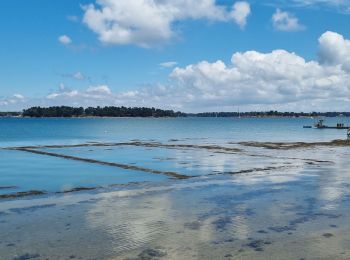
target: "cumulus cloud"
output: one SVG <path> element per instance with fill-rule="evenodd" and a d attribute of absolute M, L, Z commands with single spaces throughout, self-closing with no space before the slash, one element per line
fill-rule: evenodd
<path fill-rule="evenodd" d="M 242 28 L 244 28 L 246 25 L 248 16 L 250 15 L 251 11 L 249 3 L 248 3 L 244 1 L 239 1 L 241 2 L 237 2 L 233 5 L 233 9 L 231 13 L 231 14 L 235 22 Z"/>
<path fill-rule="evenodd" d="M 61 35 L 58 39 L 59 42 L 64 45 L 68 45 L 72 43 L 72 41 L 70 37 L 66 35 Z"/>
<path fill-rule="evenodd" d="M 328 31 L 322 35 L 319 39 L 319 58 L 322 63 L 330 65 L 337 65 L 337 64 L 341 65 L 344 70 L 350 71 L 350 41 L 346 39 L 341 35 L 337 33 Z"/>
<path fill-rule="evenodd" d="M 97 0 L 95 4 L 90 4 L 84 7 L 84 13 L 83 22 L 93 31 L 98 35 L 100 41 L 107 44 L 116 44 L 120 45 L 133 44 L 144 47 L 149 47 L 171 39 L 176 34 L 174 30 L 174 23 L 189 19 L 204 19 L 212 21 L 218 21 L 227 22 L 233 19 L 239 26 L 244 27 L 246 23 L 246 19 L 250 12 L 250 8 L 248 2 L 238 2 L 233 5 L 232 11 L 228 10 L 227 6 L 216 4 L 215 0 L 135 0 L 131 1 L 109 0 Z"/>
<path fill-rule="evenodd" d="M 299 19 L 294 15 L 288 12 L 282 11 L 278 8 L 274 14 L 273 13 L 272 20 L 273 26 L 275 30 L 282 31 L 296 31 L 303 30 L 304 26 L 299 23 Z"/>
<path fill-rule="evenodd" d="M 63 85 L 56 91 L 48 95 L 42 102 L 51 105 L 58 105 L 62 104 L 83 106 L 96 105 L 151 106 L 186 111 L 209 111 L 226 109 L 232 110 L 233 106 L 239 105 L 242 110 L 254 110 L 277 109 L 290 111 L 335 110 L 347 110 L 350 99 L 350 71 L 348 67 L 350 54 L 349 41 L 341 35 L 334 32 L 326 32 L 319 37 L 319 59 L 308 61 L 295 53 L 284 50 L 277 50 L 267 53 L 263 53 L 255 51 L 239 52 L 233 54 L 228 64 L 220 60 L 213 62 L 203 61 L 183 67 L 175 67 L 170 74 L 168 83 L 122 92 L 114 92 L 107 85 L 90 86 L 83 90 L 69 89 Z"/>
<path fill-rule="evenodd" d="M 232 57 L 232 64 L 228 66 L 221 61 L 210 63 L 205 61 L 182 68 L 177 68 L 173 71 L 172 76 L 174 78 L 193 93 L 196 93 L 197 102 L 207 105 L 212 106 L 219 103 L 228 105 L 233 104 L 251 105 L 254 104 L 281 104 L 311 99 L 326 99 L 340 97 L 349 96 L 350 92 L 348 81 L 350 76 L 338 67 L 329 66 L 325 67 L 314 61 L 306 62 L 302 57 L 284 50 L 276 50 L 270 53 L 261 53 L 254 51 L 250 51 L 243 53 L 235 53 Z"/>

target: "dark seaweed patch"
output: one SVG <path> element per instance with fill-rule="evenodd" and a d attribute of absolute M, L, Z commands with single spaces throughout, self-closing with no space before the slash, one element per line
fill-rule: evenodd
<path fill-rule="evenodd" d="M 244 146 L 263 148 L 268 149 L 273 149 L 286 150 L 291 149 L 308 148 L 312 148 L 320 146 L 336 147 L 337 146 L 350 146 L 350 141 L 348 140 L 332 140 L 334 141 L 326 142 L 314 142 L 310 143 L 304 142 L 243 142 L 237 143 Z"/>
<path fill-rule="evenodd" d="M 262 168 L 254 168 L 242 170 L 236 171 L 221 172 L 213 171 L 213 173 L 207 175 L 214 175 L 223 174 L 236 175 L 243 174 L 260 172 L 275 171 L 280 170 L 294 168 L 299 166 L 288 165 L 290 164 L 286 165 L 276 166 L 270 166 Z"/>
<path fill-rule="evenodd" d="M 199 230 L 202 224 L 200 223 L 202 222 L 196 221 L 192 222 L 189 222 L 184 224 L 184 227 L 192 230 Z"/>
<path fill-rule="evenodd" d="M 293 226 L 304 223 L 310 221 L 310 220 L 316 218 L 312 216 L 304 216 L 293 220 L 288 223 L 292 226 Z"/>
<path fill-rule="evenodd" d="M 268 229 L 279 233 L 293 230 L 296 230 L 296 227 L 294 226 L 272 226 L 274 227 L 269 227 Z"/>
<path fill-rule="evenodd" d="M 322 235 L 326 238 L 330 238 L 334 236 L 332 233 L 325 233 Z"/>
<path fill-rule="evenodd" d="M 165 257 L 167 254 L 167 253 L 158 249 L 153 249 L 149 248 L 151 249 L 146 249 L 141 252 L 138 256 L 138 259 L 141 260 L 149 260 L 161 257 Z"/>
<path fill-rule="evenodd" d="M 9 189 L 16 189 L 19 187 L 15 186 L 0 186 L 0 190 Z"/>
<path fill-rule="evenodd" d="M 230 152 L 236 153 L 238 152 L 242 152 L 242 150 L 237 148 L 233 148 L 220 146 L 216 145 L 204 145 L 182 144 L 165 144 L 157 142 L 152 142 L 130 141 L 132 142 L 109 143 L 87 143 L 71 145 L 51 145 L 31 146 L 9 147 L 5 149 L 23 150 L 40 149 L 49 148 L 47 149 L 54 148 L 66 148 L 89 147 L 101 147 L 124 146 L 139 146 L 151 148 L 173 148 L 177 149 L 181 148 L 190 149 L 202 149 L 215 151 Z"/>
<path fill-rule="evenodd" d="M 226 229 L 227 225 L 228 225 L 232 223 L 232 221 L 230 217 L 223 217 L 221 218 L 220 218 L 212 222 L 212 223 L 215 227 L 217 230 L 222 231 Z"/>
<path fill-rule="evenodd" d="M 28 211 L 32 212 L 36 210 L 50 208 L 56 206 L 56 204 L 47 204 L 45 205 L 40 205 L 28 207 L 18 208 L 14 208 L 10 209 L 11 212 L 20 213 L 26 212 Z"/>
<path fill-rule="evenodd" d="M 40 254 L 34 254 L 26 253 L 26 254 L 19 256 L 14 257 L 13 260 L 26 260 L 35 259 L 40 257 Z"/>
<path fill-rule="evenodd" d="M 267 245 L 271 244 L 271 242 L 270 241 L 266 241 L 258 239 L 254 240 L 253 240 L 247 244 L 245 245 L 252 248 L 256 251 L 264 251 L 264 246 Z"/>
<path fill-rule="evenodd" d="M 7 194 L 4 194 L 0 195 L 0 199 L 8 199 L 24 197 L 29 196 L 42 195 L 47 193 L 45 191 L 35 190 L 31 190 L 29 191 L 19 192 Z"/>
<path fill-rule="evenodd" d="M 69 193 L 83 191 L 89 191 L 94 190 L 100 188 L 98 187 L 75 187 L 77 188 L 73 188 L 69 190 L 65 190 L 61 192 L 56 192 L 59 193 Z"/>
<path fill-rule="evenodd" d="M 336 219 L 342 216 L 341 214 L 324 213 L 321 212 L 313 214 L 316 216 L 325 217 L 332 219 Z"/>

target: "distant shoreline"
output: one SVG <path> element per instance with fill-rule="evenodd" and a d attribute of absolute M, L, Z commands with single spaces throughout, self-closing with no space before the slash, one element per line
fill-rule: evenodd
<path fill-rule="evenodd" d="M 25 109 L 21 112 L 0 112 L 0 117 L 25 118 L 175 118 L 180 117 L 215 118 L 217 117 L 224 118 L 294 118 L 331 117 L 350 117 L 350 112 L 311 112 L 307 113 L 303 112 L 295 112 L 265 111 L 237 112 L 213 112 L 187 113 L 178 111 L 158 109 L 153 107 L 152 108 L 144 107 L 116 107 L 112 106 L 100 107 L 90 107 L 86 108 L 80 107 L 55 106 L 53 107 L 33 107 Z"/>
<path fill-rule="evenodd" d="M 180 118 L 232 118 L 236 119 L 257 118 L 277 118 L 275 119 L 282 118 L 309 118 L 311 119 L 317 117 L 321 117 L 332 118 L 341 117 L 346 118 L 350 117 L 350 116 L 239 116 L 241 117 L 235 116 L 201 116 L 193 115 L 174 117 L 167 116 L 160 117 L 156 117 L 148 116 L 150 117 L 132 116 L 80 116 L 58 117 L 50 117 L 46 116 L 40 117 L 18 116 L 1 116 L 0 114 L 0 118 L 10 118 L 31 119 L 50 119 L 48 118 L 57 119 L 109 119 L 107 118 L 114 119 L 112 118 L 119 119 L 130 119 L 134 118 L 143 119 L 159 119 Z"/>

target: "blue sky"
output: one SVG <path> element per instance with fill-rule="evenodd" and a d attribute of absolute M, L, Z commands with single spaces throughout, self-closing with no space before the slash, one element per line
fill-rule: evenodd
<path fill-rule="evenodd" d="M 1 33 L 0 50 L 0 110 L 17 110 L 34 105 L 100 105 L 153 106 L 189 111 L 234 110 L 239 105 L 243 110 L 266 109 L 295 110 L 348 110 L 348 96 L 350 89 L 348 85 L 350 54 L 350 1 L 326 0 L 263 1 L 165 0 L 62 0 L 58 1 L 36 0 L 7 0 L 1 2 L 0 29 Z M 322 43 L 319 38 L 327 32 L 334 34 L 326 34 Z M 299 58 L 304 59 L 306 64 L 299 63 Z M 289 67 L 296 70 L 290 75 Z M 277 71 L 282 67 L 287 71 Z"/>

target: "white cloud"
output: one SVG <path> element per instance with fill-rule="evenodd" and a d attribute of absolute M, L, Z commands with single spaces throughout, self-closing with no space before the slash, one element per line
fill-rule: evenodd
<path fill-rule="evenodd" d="M 160 67 L 165 68 L 171 68 L 177 65 L 178 63 L 175 61 L 169 61 L 167 62 L 163 62 L 159 64 Z"/>
<path fill-rule="evenodd" d="M 15 94 L 9 97 L 0 97 L 0 107 L 5 107 L 9 109 L 13 109 L 11 108 L 15 107 L 21 103 L 24 103 L 25 101 L 25 97 L 23 95 L 19 94 Z"/>
<path fill-rule="evenodd" d="M 238 1 L 240 2 L 236 2 L 233 6 L 233 9 L 231 13 L 232 16 L 235 22 L 242 28 L 244 28 L 246 25 L 248 16 L 250 15 L 251 11 L 249 3 L 248 3 L 244 1 Z"/>
<path fill-rule="evenodd" d="M 68 44 L 72 43 L 72 41 L 70 37 L 66 35 L 61 35 L 58 39 L 59 42 L 64 45 L 70 45 Z"/>
<path fill-rule="evenodd" d="M 63 92 L 67 89 L 63 83 L 60 83 L 59 87 L 59 91 L 62 92 Z"/>
<path fill-rule="evenodd" d="M 348 0 L 292 0 L 296 3 L 304 5 L 312 5 L 325 4 L 335 6 L 343 6 L 347 5 L 349 6 L 350 4 Z"/>
<path fill-rule="evenodd" d="M 320 45 L 319 54 L 319 58 L 322 63 L 330 65 L 336 65 L 338 64 L 342 66 L 344 70 L 350 71 L 350 41 L 346 39 L 341 35 L 337 33 L 328 31 L 322 35 L 319 39 L 319 47 Z"/>
<path fill-rule="evenodd" d="M 298 18 L 294 15 L 288 12 L 282 11 L 278 8 L 274 14 L 273 13 L 272 20 L 273 26 L 275 30 L 282 31 L 296 31 L 303 30 L 304 26 L 300 24 Z"/>
<path fill-rule="evenodd" d="M 338 11 L 337 12 L 349 14 L 350 12 L 350 1 L 348 0 L 273 0 L 274 3 L 275 1 L 278 6 L 284 5 L 283 6 L 297 7 L 306 8 L 304 7 L 317 8 L 326 8 L 334 10 Z"/>
<path fill-rule="evenodd" d="M 73 90 L 69 88 L 65 87 L 65 85 L 61 83 L 59 88 L 58 91 L 53 92 L 46 96 L 47 99 L 54 100 L 78 101 L 82 101 L 82 99 L 89 100 L 105 99 L 113 96 L 111 91 L 108 86 L 105 85 L 93 86 L 88 87 L 87 89 L 83 91 Z"/>
<path fill-rule="evenodd" d="M 201 103 L 203 107 L 218 104 L 229 106 L 229 104 L 257 106 L 255 105 L 270 105 L 280 106 L 297 102 L 301 103 L 307 100 L 312 101 L 316 104 L 325 101 L 329 102 L 337 100 L 347 101 L 350 97 L 350 73 L 343 68 L 343 60 L 338 59 L 329 64 L 317 61 L 306 61 L 295 53 L 291 53 L 284 50 L 276 50 L 269 53 L 261 53 L 254 51 L 233 54 L 231 64 L 227 65 L 221 61 L 210 63 L 205 61 L 182 68 L 175 68 L 171 75 L 174 80 L 182 85 L 187 93 L 191 93 L 197 105 Z M 320 47 L 321 53 L 341 52 L 346 57 L 350 57 L 350 49 L 344 48 L 345 40 L 339 36 L 336 44 L 324 44 L 324 38 L 329 38 L 329 31 L 320 37 Z M 343 49 L 339 50 L 339 46 L 343 46 Z"/>
<path fill-rule="evenodd" d="M 87 89 L 86 92 L 89 93 L 98 95 L 99 94 L 106 95 L 104 94 L 108 95 L 112 93 L 108 86 L 104 85 L 100 85 L 98 86 L 92 86 Z"/>
<path fill-rule="evenodd" d="M 80 80 L 84 80 L 85 78 L 85 77 L 81 72 L 77 72 L 72 75 L 74 79 Z"/>
<path fill-rule="evenodd" d="M 78 96 L 79 94 L 80 93 L 76 90 L 67 90 L 63 91 L 56 93 L 57 92 L 49 94 L 46 98 L 50 100 L 56 99 L 59 98 L 73 98 Z"/>
<path fill-rule="evenodd" d="M 234 106 L 240 105 L 241 110 L 256 110 L 277 109 L 291 111 L 303 111 L 347 110 L 350 99 L 350 71 L 348 67 L 350 54 L 349 41 L 339 34 L 332 32 L 326 32 L 319 37 L 319 59 L 308 61 L 296 54 L 285 50 L 277 50 L 267 53 L 261 53 L 256 51 L 238 52 L 232 55 L 231 62 L 227 64 L 220 60 L 213 62 L 204 61 L 184 67 L 178 67 L 172 70 L 167 85 L 160 84 L 155 86 L 121 92 L 115 92 L 105 85 L 91 86 L 84 90 L 69 89 L 63 85 L 57 90 L 40 101 L 42 105 L 70 105 L 83 106 L 98 105 L 151 106 L 186 111 L 195 111 L 232 110 Z"/>
<path fill-rule="evenodd" d="M 23 95 L 19 94 L 14 94 L 13 97 L 19 100 L 23 100 L 25 97 Z"/>
<path fill-rule="evenodd" d="M 71 73 L 65 73 L 59 74 L 61 77 L 73 79 L 82 81 L 83 80 L 87 79 L 87 78 L 82 72 L 78 71 L 77 72 Z"/>
<path fill-rule="evenodd" d="M 226 6 L 216 4 L 215 0 L 135 0 L 131 1 L 111 0 L 97 0 L 96 5 L 91 4 L 84 7 L 84 12 L 83 22 L 93 31 L 98 35 L 100 41 L 107 44 L 116 44 L 120 45 L 133 44 L 144 47 L 149 47 L 171 39 L 176 35 L 174 28 L 174 23 L 180 21 L 191 19 L 204 19 L 212 21 L 218 21 L 227 22 L 233 19 L 239 26 L 244 27 L 246 19 L 250 12 L 250 8 L 248 2 L 239 2 L 234 4 L 232 12 L 228 11 Z"/>

